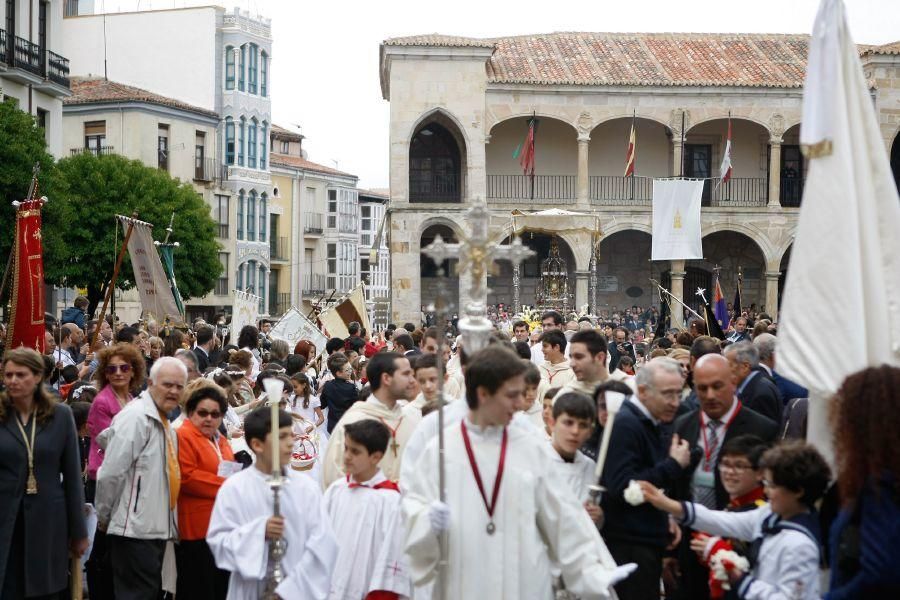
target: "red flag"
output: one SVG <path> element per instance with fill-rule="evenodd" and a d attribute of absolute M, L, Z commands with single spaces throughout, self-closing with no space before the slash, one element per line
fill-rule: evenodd
<path fill-rule="evenodd" d="M 523 169 L 524 175 L 534 175 L 535 171 L 535 120 L 530 118 L 528 132 L 519 157 L 519 162 Z"/>
<path fill-rule="evenodd" d="M 6 348 L 13 349 L 23 346 L 34 349 L 43 354 L 45 347 L 45 311 L 44 278 L 42 259 L 41 216 L 42 199 L 24 201 L 17 207 L 11 297 L 10 302 L 11 310 Z"/>
<path fill-rule="evenodd" d="M 631 125 L 631 126 L 626 155 L 625 177 L 634 176 L 635 168 L 636 137 L 634 118 Z"/>

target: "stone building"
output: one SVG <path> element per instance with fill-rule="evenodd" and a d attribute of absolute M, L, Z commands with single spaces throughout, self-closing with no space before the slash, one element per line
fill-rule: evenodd
<path fill-rule="evenodd" d="M 806 166 L 799 149 L 802 90 L 808 47 L 808 35 L 555 33 L 487 39 L 429 35 L 387 39 L 380 48 L 380 73 L 383 97 L 390 102 L 390 246 L 393 291 L 391 321 L 417 321 L 422 307 L 435 299 L 435 265 L 419 253 L 436 235 L 457 240 L 467 228 L 462 216 L 474 198 L 484 198 L 491 213 L 491 230 L 500 240 L 507 236 L 511 211 L 561 208 L 600 216 L 602 234 L 597 269 L 599 277 L 598 309 L 659 304 L 648 279 L 658 279 L 687 302 L 696 306 L 695 287 L 709 288 L 716 265 L 726 297 L 733 298 L 739 266 L 743 274 L 743 305 L 756 304 L 775 314 L 797 222 Z M 702 222 L 704 260 L 650 262 L 652 178 L 675 176 L 707 178 L 703 195 Z M 876 47 L 860 46 L 860 53 L 896 173 L 900 119 L 900 43 Z M 588 303 L 591 233 L 555 231 L 574 286 L 576 307 Z M 539 251 L 522 269 L 522 303 L 532 304 L 539 261 L 546 256 L 551 241 L 547 231 L 524 233 L 523 242 Z M 535 182 L 524 176 L 513 152 L 526 136 L 529 118 L 537 118 Z M 510 301 L 511 268 L 501 263 L 487 279 L 491 302 Z M 733 179 L 725 186 L 717 181 L 730 115 L 732 127 Z M 636 125 L 636 178 L 623 177 L 631 121 Z"/>

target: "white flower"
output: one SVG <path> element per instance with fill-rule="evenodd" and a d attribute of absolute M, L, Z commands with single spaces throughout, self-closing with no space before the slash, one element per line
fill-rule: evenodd
<path fill-rule="evenodd" d="M 726 590 L 731 590 L 728 572 L 724 563 L 729 563 L 743 573 L 749 571 L 749 561 L 744 557 L 731 550 L 720 550 L 711 557 L 709 564 L 711 571 L 716 580 L 723 582 L 722 588 Z"/>
<path fill-rule="evenodd" d="M 637 506 L 645 502 L 645 497 L 637 481 L 631 480 L 628 486 L 624 491 L 624 498 L 626 502 L 633 506 Z"/>

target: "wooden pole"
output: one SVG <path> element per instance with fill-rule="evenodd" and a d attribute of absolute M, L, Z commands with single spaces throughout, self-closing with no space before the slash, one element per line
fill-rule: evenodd
<path fill-rule="evenodd" d="M 133 211 L 126 234 L 115 265 L 111 280 L 107 289 L 102 309 L 101 310 L 94 333 L 90 342 L 89 351 L 93 352 L 101 326 L 102 322 L 105 318 L 106 313 L 111 297 L 114 292 L 115 286 L 119 273 L 128 245 L 134 226 L 134 222 L 138 216 L 137 211 Z M 115 226 L 118 227 L 118 222 Z"/>

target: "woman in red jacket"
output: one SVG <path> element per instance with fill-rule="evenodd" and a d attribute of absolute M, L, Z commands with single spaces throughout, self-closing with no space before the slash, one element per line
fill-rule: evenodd
<path fill-rule="evenodd" d="M 225 394 L 220 387 L 211 383 L 202 383 L 190 390 L 184 404 L 186 419 L 177 432 L 181 484 L 178 502 L 178 520 L 180 540 L 176 550 L 177 568 L 177 597 L 195 600 L 223 600 L 227 594 L 229 573 L 217 568 L 205 539 L 216 496 L 227 475 L 240 469 L 226 436 L 221 435 L 219 429 L 227 406 Z"/>

